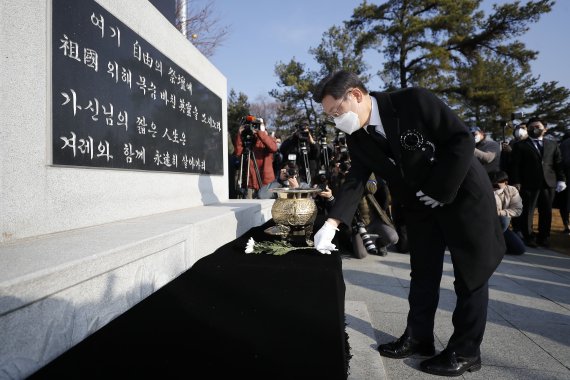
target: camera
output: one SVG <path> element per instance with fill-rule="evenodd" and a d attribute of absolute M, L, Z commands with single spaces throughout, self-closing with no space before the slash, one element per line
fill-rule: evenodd
<path fill-rule="evenodd" d="M 338 131 L 336 135 L 335 142 L 336 145 L 342 146 L 346 146 L 346 135 L 344 132 L 340 131 Z"/>
<path fill-rule="evenodd" d="M 365 248 L 368 253 L 378 255 L 378 249 L 375 244 L 375 240 L 378 236 L 373 234 L 369 234 L 363 222 L 358 220 L 356 223 L 356 231 L 360 236 L 363 242 Z"/>
<path fill-rule="evenodd" d="M 291 177 L 297 177 L 299 173 L 298 166 L 297 168 L 296 161 L 296 154 L 289 154 L 288 157 L 288 162 L 285 169 L 286 169 L 286 179 L 290 178 Z"/>
<path fill-rule="evenodd" d="M 339 161 L 347 161 L 349 156 L 345 133 L 341 131 L 339 131 L 336 136 L 334 141 L 337 157 Z"/>
<path fill-rule="evenodd" d="M 321 191 L 325 191 L 327 186 L 329 183 L 329 179 L 327 175 L 325 170 L 320 170 L 315 180 L 315 183 Z"/>
<path fill-rule="evenodd" d="M 327 144 L 327 132 L 326 127 L 324 124 L 318 131 L 318 135 L 317 133 L 319 144 L 322 146 L 326 146 Z"/>
<path fill-rule="evenodd" d="M 309 128 L 308 124 L 299 124 L 296 126 L 297 128 L 299 140 L 302 142 L 305 142 L 309 140 Z"/>

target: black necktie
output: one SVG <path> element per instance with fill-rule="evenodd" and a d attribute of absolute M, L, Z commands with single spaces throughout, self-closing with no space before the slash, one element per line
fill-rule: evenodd
<path fill-rule="evenodd" d="M 374 125 L 367 125 L 367 130 L 370 135 L 374 141 L 375 141 L 380 145 L 381 149 L 385 152 L 388 157 L 393 158 L 393 155 L 388 141 L 386 137 L 376 131 L 376 126 Z"/>
<path fill-rule="evenodd" d="M 543 141 L 541 140 L 536 140 L 536 143 L 539 151 L 542 157 L 543 153 Z"/>

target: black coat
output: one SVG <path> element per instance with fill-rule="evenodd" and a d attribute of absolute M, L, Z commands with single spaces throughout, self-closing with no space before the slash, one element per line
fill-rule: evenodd
<path fill-rule="evenodd" d="M 349 175 L 337 195 L 337 202 L 328 215 L 349 225 L 371 172 L 387 181 L 392 197 L 403 205 L 407 224 L 438 223 L 445 237 L 445 243 L 451 252 L 456 269 L 470 289 L 474 289 L 482 285 L 492 274 L 500 262 L 505 252 L 505 244 L 498 220 L 492 186 L 485 170 L 474 156 L 474 141 L 466 126 L 441 100 L 427 90 L 416 88 L 409 88 L 389 93 L 370 93 L 377 99 L 382 123 L 393 154 L 393 162 L 363 128 L 346 137 L 352 163 Z M 431 208 L 419 201 L 415 195 L 419 190 L 446 205 L 442 207 Z M 418 137 L 423 140 L 423 144 L 416 143 Z M 415 236 L 409 235 L 410 241 Z"/>
<path fill-rule="evenodd" d="M 562 162 L 562 156 L 558 144 L 554 141 L 543 139 L 543 155 L 541 156 L 533 141 L 529 138 L 514 144 L 511 156 L 511 166 L 509 182 L 512 184 L 520 184 L 522 189 L 531 190 L 537 190 L 542 188 L 545 182 L 550 189 L 556 187 L 556 182 L 565 180 Z"/>

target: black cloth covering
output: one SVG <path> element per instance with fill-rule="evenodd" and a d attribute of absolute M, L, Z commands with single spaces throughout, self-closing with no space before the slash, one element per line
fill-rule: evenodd
<path fill-rule="evenodd" d="M 344 308 L 345 285 L 343 280 L 340 254 L 323 255 L 314 250 L 296 250 L 282 256 L 248 254 L 244 253 L 247 240 L 252 236 L 256 241 L 275 240 L 263 230 L 275 224 L 271 221 L 252 229 L 241 237 L 221 247 L 212 254 L 201 259 L 191 268 L 32 375 L 30 379 L 109 379 L 113 378 L 198 379 L 232 378 L 265 379 L 346 379 L 348 370 L 348 344 L 345 331 Z"/>

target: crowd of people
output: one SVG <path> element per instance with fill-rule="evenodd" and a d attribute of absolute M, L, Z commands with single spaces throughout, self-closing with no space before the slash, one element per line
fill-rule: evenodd
<path fill-rule="evenodd" d="M 257 118 L 258 122 L 242 124 L 232 142 L 230 157 L 230 198 L 265 199 L 276 198 L 276 194 L 272 189 L 285 187 L 295 189 L 320 188 L 320 192 L 316 193 L 315 200 L 319 214 L 326 215 L 335 202 L 334 194 L 342 183 L 349 172 L 351 164 L 345 134 L 339 130 L 331 142 L 325 127 L 315 131 L 306 121 L 294 126 L 291 133 L 283 139 L 268 131 L 263 118 Z M 358 258 L 363 258 L 368 254 L 387 255 L 389 246 L 393 246 L 396 251 L 403 253 L 407 252 L 405 228 L 401 222 L 397 227 L 392 217 L 390 196 L 387 184 L 383 179 L 372 176 L 368 181 L 367 192 L 363 196 L 351 224 L 343 227 L 336 241 L 342 247 Z"/>
<path fill-rule="evenodd" d="M 563 234 L 570 235 L 570 230 L 568 224 L 568 209 L 570 202 L 570 193 L 567 189 L 566 182 L 570 168 L 570 145 L 568 141 L 570 131 L 566 132 L 558 143 L 552 136 L 547 137 L 547 121 L 537 117 L 531 117 L 524 123 L 514 126 L 512 140 L 500 142 L 500 150 L 497 150 L 498 143 L 489 139 L 485 140 L 486 144 L 480 147 L 476 143 L 476 155 L 485 167 L 489 168 L 492 163 L 484 160 L 485 154 L 492 155 L 498 158 L 496 168 L 487 171 L 492 179 L 500 178 L 508 190 L 514 196 L 509 196 L 503 207 L 508 206 L 508 199 L 520 199 L 522 208 L 515 213 L 509 213 L 510 219 L 506 239 L 509 243 L 519 239 L 527 247 L 550 247 L 550 240 L 553 211 L 553 206 L 559 209 L 560 215 L 564 225 Z M 520 249 L 508 249 L 507 253 L 519 254 L 525 251 Z M 538 224 L 534 225 L 535 211 L 538 211 Z M 521 242 L 517 241 L 517 246 L 521 247 Z M 479 148 L 483 153 L 477 154 Z M 473 137 L 477 140 L 475 132 Z M 495 189 L 498 184 L 494 183 Z"/>
<path fill-rule="evenodd" d="M 549 247 L 553 208 L 558 208 L 563 225 L 563 234 L 570 235 L 570 190 L 566 189 L 566 180 L 570 174 L 570 131 L 566 132 L 559 142 L 545 136 L 547 123 L 539 118 L 531 118 L 526 122 L 514 125 L 511 138 L 505 138 L 500 142 L 495 141 L 479 127 L 468 128 L 475 143 L 474 156 L 480 162 L 490 178 L 497 203 L 497 212 L 502 226 L 508 254 L 523 254 L 526 247 Z M 281 187 L 298 188 L 323 187 L 316 200 L 319 212 L 326 214 L 333 204 L 334 194 L 350 171 L 351 163 L 345 132 L 337 129 L 335 139 L 329 142 L 326 130 L 316 131 L 306 122 L 295 126 L 292 133 L 283 139 L 268 131 L 262 118 L 257 124 L 240 126 L 238 132 L 230 142 L 232 153 L 230 157 L 230 198 L 268 199 L 277 196 L 270 190 Z M 391 198 L 386 180 L 372 176 L 370 180 L 375 190 L 367 195 L 373 195 L 375 204 L 370 206 L 371 198 L 363 195 L 359 209 L 365 220 L 353 220 L 350 226 L 342 226 L 343 232 L 337 240 L 338 244 L 353 251 L 354 255 L 360 258 L 366 255 L 360 236 L 354 233 L 361 227 L 378 239 L 375 247 L 380 255 L 386 255 L 389 245 L 397 252 L 405 253 L 409 251 L 406 225 L 399 200 Z M 538 210 L 538 225 L 534 225 L 535 210 Z M 373 219 L 369 217 L 372 209 Z"/>

